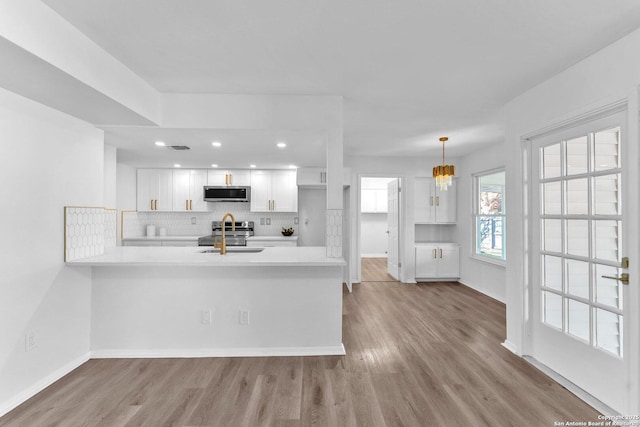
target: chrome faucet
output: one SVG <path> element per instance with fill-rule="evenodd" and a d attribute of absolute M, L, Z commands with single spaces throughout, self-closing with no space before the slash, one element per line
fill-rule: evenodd
<path fill-rule="evenodd" d="M 229 216 L 232 222 L 232 231 L 235 231 L 235 219 L 233 215 L 228 212 L 223 216 L 222 221 L 222 234 L 221 243 L 219 244 L 214 243 L 214 247 L 215 247 L 220 249 L 220 253 L 221 255 L 225 255 L 227 251 L 226 250 L 226 236 L 225 238 L 226 220 Z"/>

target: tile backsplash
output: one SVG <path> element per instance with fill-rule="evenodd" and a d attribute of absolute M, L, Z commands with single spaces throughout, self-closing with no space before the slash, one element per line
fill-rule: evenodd
<path fill-rule="evenodd" d="M 71 261 L 97 255 L 103 254 L 106 247 L 115 247 L 117 237 L 116 225 L 117 211 L 114 209 L 106 209 L 102 207 L 65 207 L 65 222 L 64 226 L 65 234 L 65 250 L 64 257 L 65 261 Z"/>
<path fill-rule="evenodd" d="M 298 224 L 294 223 L 299 213 L 265 212 L 251 212 L 248 204 L 240 203 L 214 203 L 212 211 L 206 212 L 124 212 L 123 219 L 123 238 L 139 237 L 146 236 L 146 225 L 156 225 L 156 236 L 161 228 L 166 228 L 168 236 L 199 236 L 211 234 L 211 221 L 220 221 L 226 212 L 231 212 L 237 221 L 254 221 L 255 235 L 259 236 L 272 235 L 279 235 L 282 228 L 294 227 L 294 235 L 298 235 Z M 260 222 L 264 218 L 264 225 Z M 268 219 L 271 224 L 266 224 Z"/>

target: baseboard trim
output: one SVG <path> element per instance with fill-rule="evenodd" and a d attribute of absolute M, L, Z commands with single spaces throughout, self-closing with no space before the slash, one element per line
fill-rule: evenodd
<path fill-rule="evenodd" d="M 520 357 L 522 357 L 522 356 L 519 352 L 517 346 L 508 340 L 505 340 L 501 345 L 511 352 Z"/>
<path fill-rule="evenodd" d="M 91 359 L 114 358 L 193 358 L 216 357 L 257 357 L 280 356 L 313 356 L 336 355 L 345 355 L 346 353 L 343 343 L 338 346 L 316 347 L 268 347 L 246 348 L 199 349 L 126 349 L 128 350 L 115 349 L 93 350 L 91 353 Z"/>
<path fill-rule="evenodd" d="M 19 393 L 11 399 L 0 404 L 0 418 L 23 403 L 35 395 L 88 361 L 91 357 L 90 353 L 86 353 L 61 367 L 42 379 L 36 382 L 35 384 Z"/>
<path fill-rule="evenodd" d="M 459 279 L 457 281 L 463 285 L 479 292 L 503 304 L 507 304 L 506 303 L 505 299 L 494 294 L 487 293 L 486 291 L 474 285 Z"/>
<path fill-rule="evenodd" d="M 620 415 L 619 413 L 572 382 L 551 369 L 534 358 L 530 356 L 523 356 L 523 359 L 553 380 L 561 385 L 577 397 L 601 413 L 606 416 L 613 416 Z"/>

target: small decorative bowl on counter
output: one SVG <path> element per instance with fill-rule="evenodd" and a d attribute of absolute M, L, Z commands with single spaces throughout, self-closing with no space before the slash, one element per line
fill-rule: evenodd
<path fill-rule="evenodd" d="M 292 228 L 282 228 L 282 230 L 281 232 L 283 236 L 289 236 L 293 235 L 294 231 L 294 229 Z"/>

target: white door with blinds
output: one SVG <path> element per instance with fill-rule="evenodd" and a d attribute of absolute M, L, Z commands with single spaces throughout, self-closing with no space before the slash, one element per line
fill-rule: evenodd
<path fill-rule="evenodd" d="M 630 215 L 625 210 L 622 190 L 627 181 L 625 177 L 625 113 L 622 112 L 533 140 L 531 146 L 531 220 L 530 224 L 531 270 L 530 303 L 532 356 L 615 410 L 627 414 L 629 399 L 627 339 L 630 326 L 625 321 L 625 298 L 628 287 L 619 278 L 628 272 L 625 262 L 628 255 L 629 237 L 625 228 L 625 220 Z"/>

